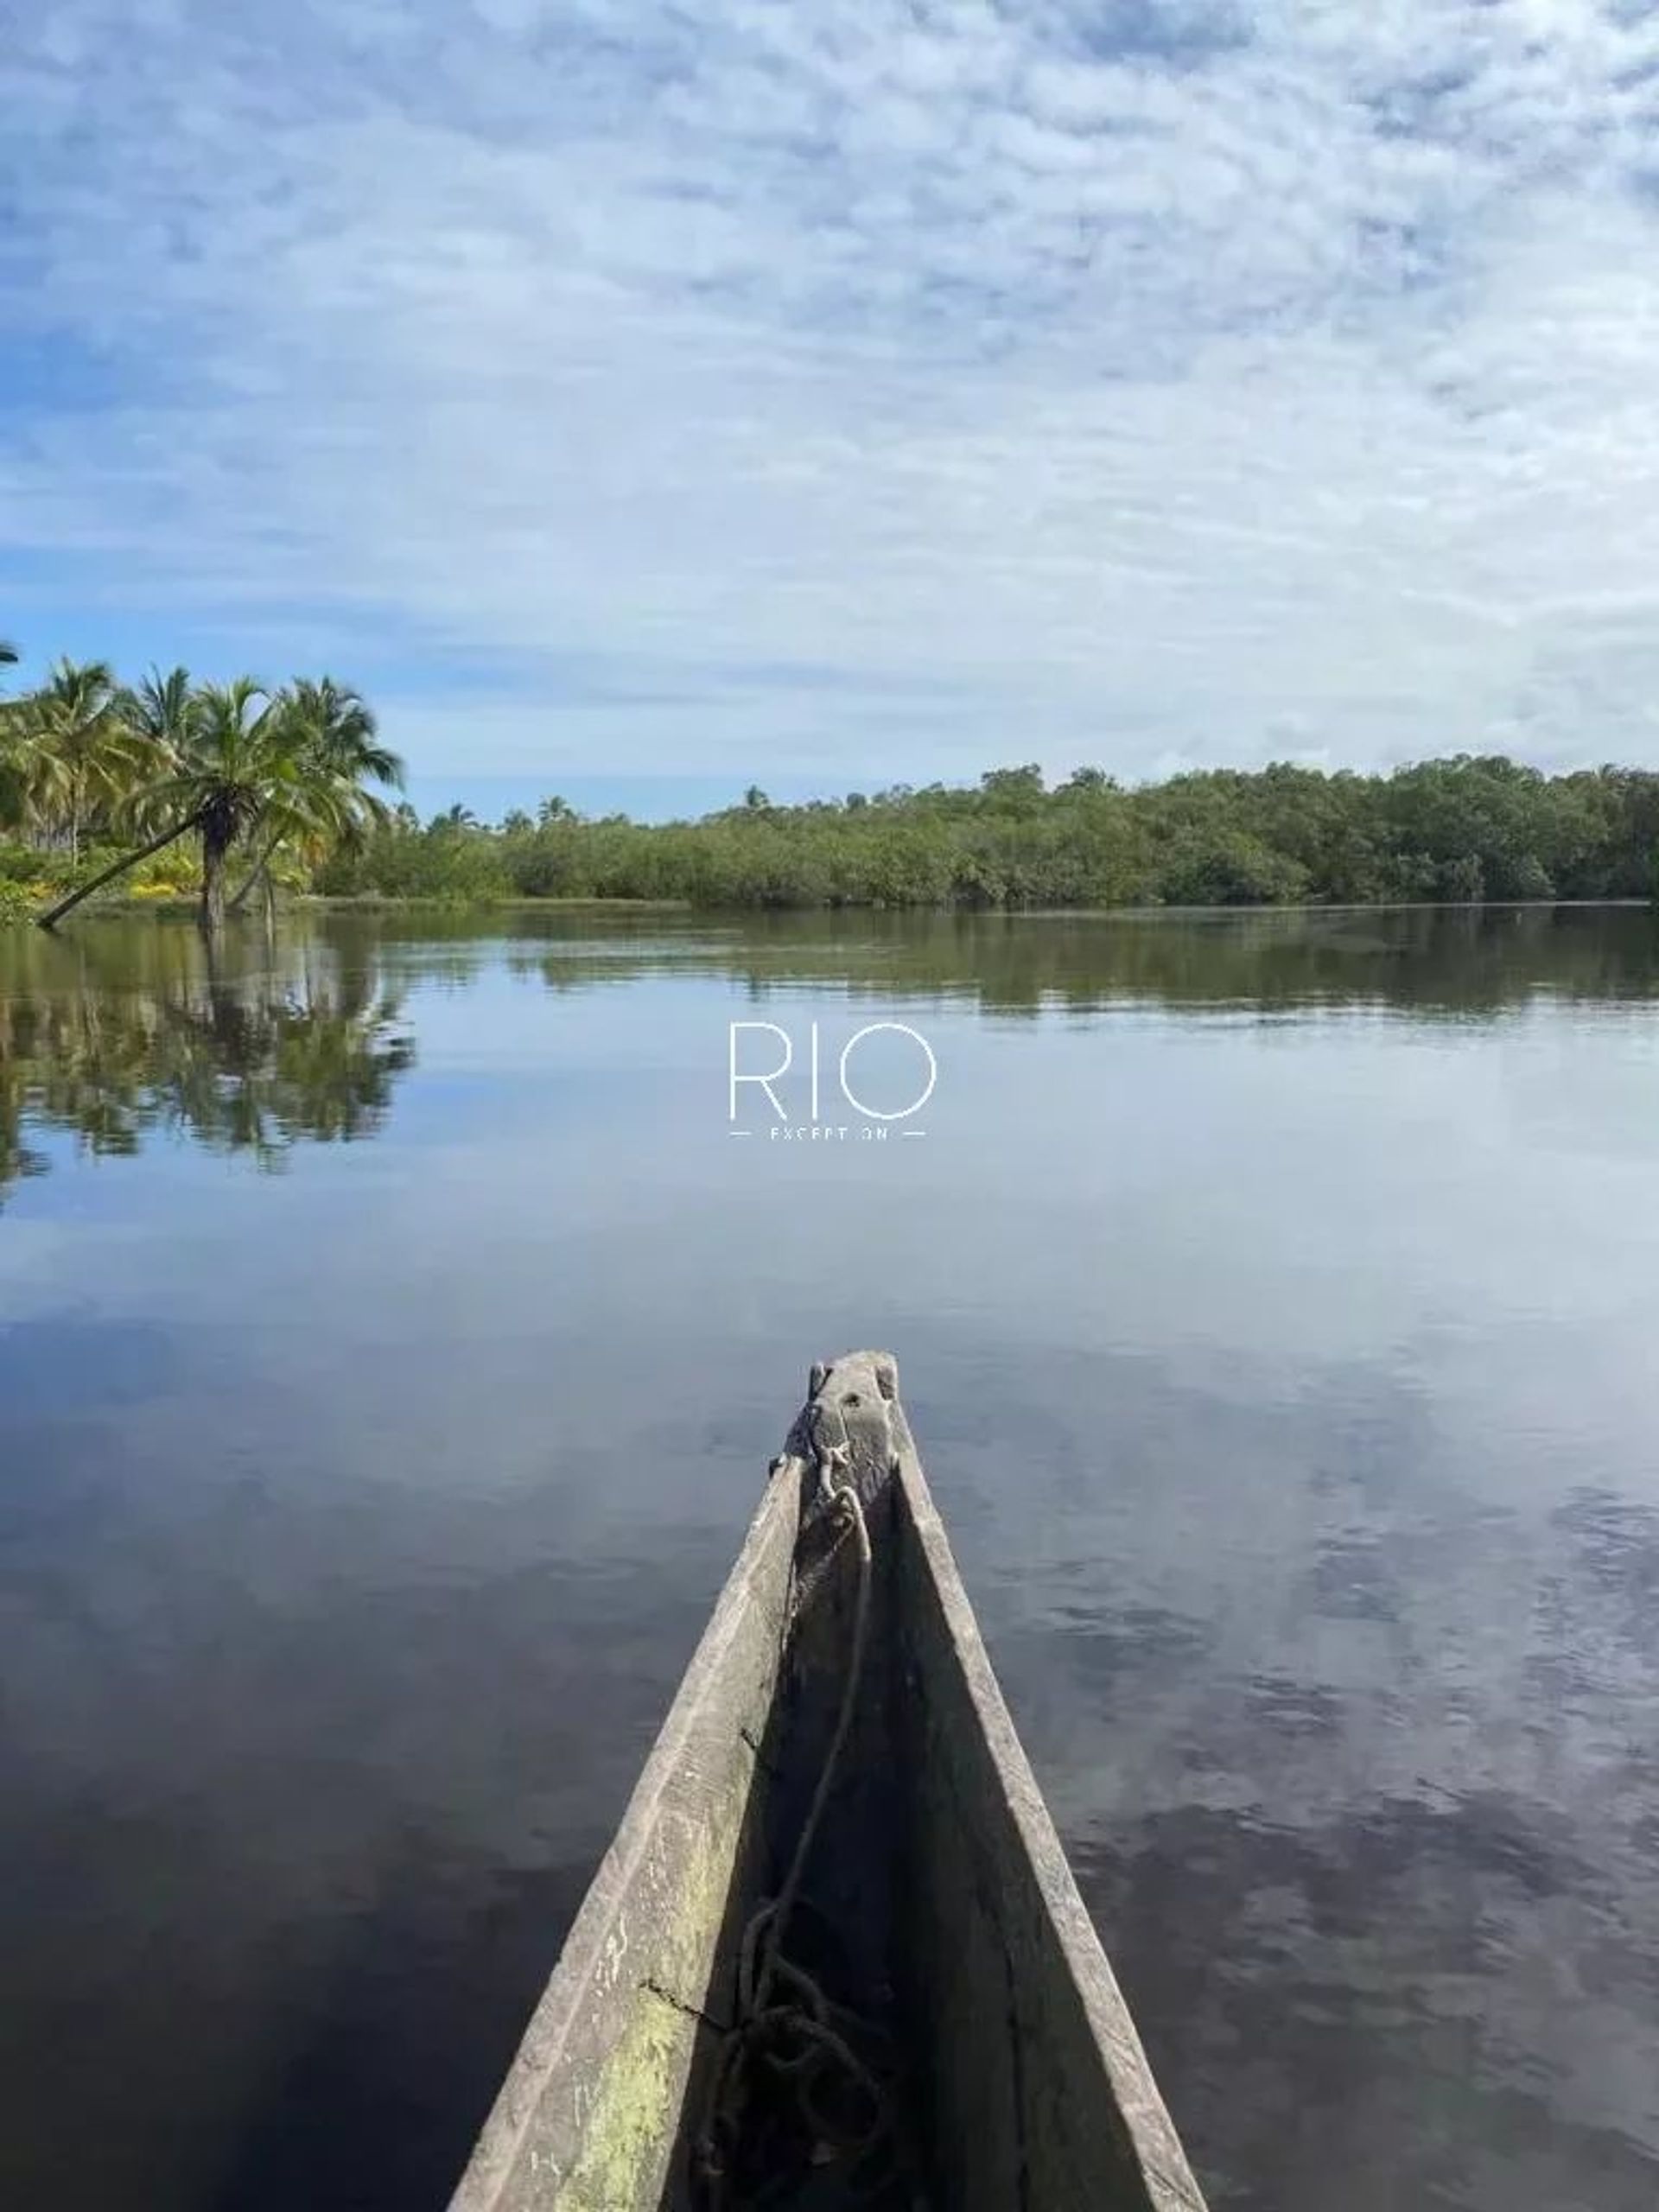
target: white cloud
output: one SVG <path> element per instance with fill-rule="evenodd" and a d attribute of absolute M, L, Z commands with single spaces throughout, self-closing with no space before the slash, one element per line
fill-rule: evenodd
<path fill-rule="evenodd" d="M 1510 743 L 1548 760 L 1659 757 L 1659 17 L 1552 0 L 1497 8 L 1431 0 L 1351 6 L 900 5 L 898 0 L 698 0 L 696 6 L 298 4 L 278 19 L 187 0 L 67 0 L 0 60 L 0 185 L 21 216 L 0 256 L 0 323 L 13 342 L 0 453 L 0 574 L 69 575 L 79 601 L 151 610 L 161 652 L 169 623 L 242 625 L 261 647 L 359 636 L 378 668 L 416 639 L 423 680 L 381 686 L 421 767 L 721 767 L 763 747 L 773 770 L 824 766 L 830 783 L 973 771 L 993 758 L 1097 759 L 1131 774 L 1181 758 L 1379 760 L 1450 745 Z M 446 658 L 501 670 L 485 710 L 431 696 Z M 615 676 L 572 686 L 572 658 Z"/>

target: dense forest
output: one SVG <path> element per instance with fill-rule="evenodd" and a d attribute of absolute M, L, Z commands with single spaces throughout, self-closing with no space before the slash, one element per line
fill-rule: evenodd
<path fill-rule="evenodd" d="M 423 825 L 405 806 L 385 817 L 363 839 L 336 848 L 312 880 L 324 893 L 479 899 L 545 896 L 665 899 L 715 907 L 1039 907 L 1569 899 L 1652 897 L 1659 843 L 1659 773 L 1611 767 L 1550 778 L 1503 758 L 1455 756 L 1373 776 L 1275 765 L 1255 772 L 1206 772 L 1134 787 L 1086 768 L 1050 790 L 1035 766 L 992 771 L 974 787 L 903 787 L 797 805 L 774 805 L 756 788 L 741 804 L 696 821 L 642 825 L 620 817 L 582 820 L 559 798 L 486 827 L 458 808 Z"/>
<path fill-rule="evenodd" d="M 708 908 L 1037 908 L 1647 899 L 1659 892 L 1659 772 L 1610 766 L 1551 777 L 1503 757 L 1455 755 L 1373 775 L 1275 764 L 1256 772 L 1208 771 L 1134 786 L 1085 767 L 1051 789 L 1034 765 L 992 770 L 972 786 L 906 786 L 784 806 L 752 787 L 740 803 L 696 820 L 643 824 L 620 815 L 585 819 L 558 797 L 490 826 L 458 806 L 423 823 L 407 804 L 390 803 L 403 774 L 360 695 L 325 677 L 279 686 L 195 684 L 182 669 L 124 686 L 106 664 L 62 662 L 37 690 L 0 703 L 0 918 L 55 920 L 108 882 L 129 895 L 190 895 L 209 931 L 240 909 L 269 912 L 277 890 L 357 898 L 433 898 L 460 903 L 543 897 L 673 900 Z"/>

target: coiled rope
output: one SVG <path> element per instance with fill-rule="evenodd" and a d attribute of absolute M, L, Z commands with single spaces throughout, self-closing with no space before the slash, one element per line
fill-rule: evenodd
<path fill-rule="evenodd" d="M 865 1662 L 872 1580 L 872 1548 L 863 1509 L 849 1471 L 851 1452 L 845 1443 L 820 1450 L 817 1468 L 830 1509 L 842 1523 L 834 1550 L 850 1535 L 855 1543 L 857 1582 L 851 1638 L 836 1725 L 779 1895 L 758 1907 L 745 1926 L 740 1944 L 736 2017 L 723 2039 L 711 2082 L 707 2118 L 695 2148 L 695 2165 L 711 2212 L 725 2212 L 739 2152 L 743 2119 L 756 2061 L 791 2083 L 797 2110 L 807 2133 L 834 2158 L 861 2160 L 890 2126 L 886 2094 L 831 2021 L 834 2013 L 853 2025 L 853 2017 L 832 2005 L 813 1977 L 785 1957 L 783 1946 L 798 1904 L 811 1849 L 833 1787 L 852 1723 Z M 863 2107 L 861 2125 L 825 2109 L 822 2090 L 826 2075 L 852 2088 Z"/>

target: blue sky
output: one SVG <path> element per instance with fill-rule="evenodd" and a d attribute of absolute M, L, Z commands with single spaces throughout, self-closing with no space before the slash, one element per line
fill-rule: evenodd
<path fill-rule="evenodd" d="M 1546 763 L 1659 759 L 1659 7 L 1562 0 L 291 0 L 281 10 L 231 0 L 0 0 L 0 626 L 40 661 L 61 651 L 272 673 L 326 667 L 367 690 L 429 797 L 566 788 L 586 798 L 868 787 L 1034 758 L 1056 772 L 1093 760 L 1128 777 L 1282 757 L 1366 765 L 1460 747 L 1503 747 Z"/>

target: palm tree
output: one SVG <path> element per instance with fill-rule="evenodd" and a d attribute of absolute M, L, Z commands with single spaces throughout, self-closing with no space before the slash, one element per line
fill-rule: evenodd
<path fill-rule="evenodd" d="M 362 787 L 365 780 L 396 781 L 403 764 L 375 738 L 372 717 L 356 695 L 333 685 L 310 687 L 305 709 L 292 692 L 274 693 L 248 677 L 226 686 L 201 686 L 175 720 L 172 753 L 162 772 L 129 810 L 136 828 L 155 831 L 148 842 L 39 918 L 50 929 L 92 892 L 189 831 L 200 836 L 202 863 L 201 927 L 211 938 L 225 918 L 226 863 L 259 828 L 321 847 L 361 832 L 384 804 Z M 327 727 L 320 727 L 320 699 L 327 705 Z"/>
<path fill-rule="evenodd" d="M 129 726 L 149 750 L 153 762 L 176 761 L 185 752 L 197 709 L 197 695 L 187 669 L 177 665 L 165 676 L 154 665 L 137 687 L 123 695 L 123 710 Z"/>
<path fill-rule="evenodd" d="M 35 808 L 67 826 L 72 866 L 79 861 L 81 831 L 90 810 L 118 804 L 130 797 L 143 765 L 143 747 L 125 718 L 124 697 L 107 662 L 75 663 L 61 658 L 42 688 L 23 703 L 24 771 Z"/>
<path fill-rule="evenodd" d="M 271 866 L 281 845 L 358 847 L 391 817 L 387 804 L 366 785 L 401 789 L 405 772 L 400 757 L 379 742 L 375 716 L 360 695 L 325 675 L 320 679 L 297 679 L 279 696 L 295 739 L 297 772 L 293 788 L 267 808 L 263 826 L 268 832 L 257 861 L 230 903 L 230 911 L 239 911 L 258 882 L 264 881 L 270 899 Z"/>
<path fill-rule="evenodd" d="M 340 796 L 343 818 L 359 830 L 378 825 L 386 817 L 386 804 L 362 788 L 365 782 L 401 790 L 404 777 L 404 764 L 397 753 L 379 742 L 375 715 L 359 693 L 326 675 L 318 680 L 297 679 L 289 689 L 288 697 L 303 730 L 307 754 L 331 773 Z"/>
<path fill-rule="evenodd" d="M 192 818 L 200 837 L 202 875 L 200 920 L 205 934 L 215 935 L 225 920 L 226 864 L 232 853 L 270 810 L 301 804 L 303 791 L 299 758 L 299 734 L 284 700 L 245 676 L 229 684 L 202 687 L 176 771 L 156 785 L 148 802 L 151 810 Z"/>
<path fill-rule="evenodd" d="M 41 926 L 52 929 L 86 896 L 192 830 L 200 836 L 203 874 L 200 920 L 210 938 L 222 925 L 225 908 L 224 867 L 228 855 L 275 798 L 291 785 L 295 778 L 294 746 L 287 715 L 277 699 L 249 677 L 224 686 L 206 685 L 194 694 L 193 709 L 185 719 L 178 750 L 161 774 L 137 797 L 130 811 L 137 826 L 156 830 L 156 835 L 40 917 Z"/>

